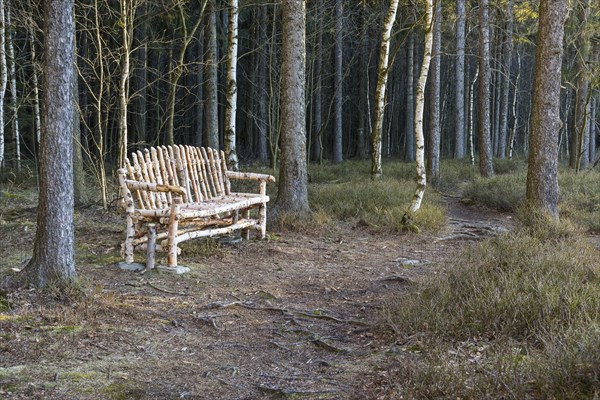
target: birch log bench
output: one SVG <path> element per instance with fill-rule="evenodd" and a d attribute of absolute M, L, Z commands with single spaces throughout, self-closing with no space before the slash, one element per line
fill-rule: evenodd
<path fill-rule="evenodd" d="M 146 251 L 147 259 L 146 269 L 154 268 L 154 251 L 167 252 L 168 266 L 159 268 L 178 273 L 188 272 L 189 268 L 179 266 L 177 260 L 180 251 L 179 244 L 190 239 L 223 235 L 240 229 L 247 240 L 251 229 L 255 230 L 260 238 L 265 238 L 268 197 L 265 192 L 267 183 L 276 181 L 272 175 L 228 171 L 223 152 L 208 148 L 176 145 L 153 147 L 132 153 L 131 159 L 126 159 L 124 168 L 119 169 L 118 176 L 126 213 L 126 238 L 122 246 L 122 255 L 125 261 L 120 267 L 143 268 L 140 264 L 134 264 L 134 250 Z M 236 193 L 231 191 L 230 180 L 252 180 L 258 182 L 258 193 Z"/>

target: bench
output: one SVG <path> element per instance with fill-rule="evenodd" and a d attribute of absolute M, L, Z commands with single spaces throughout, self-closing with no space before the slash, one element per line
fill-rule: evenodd
<path fill-rule="evenodd" d="M 178 245 L 190 239 L 223 235 L 242 230 L 242 236 L 248 239 L 250 230 L 257 231 L 258 237 L 264 238 L 266 234 L 266 221 L 268 197 L 266 193 L 266 183 L 276 181 L 272 175 L 228 171 L 223 152 L 210 148 L 176 145 L 151 147 L 131 154 L 131 160 L 126 158 L 124 167 L 117 172 L 126 214 L 126 237 L 121 249 L 126 265 L 134 265 L 134 250 L 147 251 L 147 269 L 154 267 L 154 251 L 167 252 L 167 270 L 180 273 L 187 272 L 187 268 L 178 266 L 177 258 L 181 251 Z M 250 180 L 258 182 L 258 193 L 237 193 L 231 191 L 231 180 Z"/>

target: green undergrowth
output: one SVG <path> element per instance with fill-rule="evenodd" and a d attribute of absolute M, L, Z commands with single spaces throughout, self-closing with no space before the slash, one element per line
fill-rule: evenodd
<path fill-rule="evenodd" d="M 600 173 L 595 170 L 577 173 L 567 169 L 561 169 L 559 176 L 559 206 L 561 218 L 570 220 L 589 232 L 600 233 Z M 477 178 L 465 185 L 462 197 L 501 211 L 515 212 L 520 208 L 525 198 L 527 169 L 523 166 L 508 174 L 498 175 L 492 178 Z"/>
<path fill-rule="evenodd" d="M 370 178 L 370 164 L 366 162 L 348 162 L 343 164 L 311 168 L 311 182 L 309 186 L 309 202 L 317 225 L 337 221 L 347 221 L 379 231 L 426 230 L 430 231 L 440 229 L 445 223 L 445 209 L 441 204 L 439 194 L 431 188 L 426 189 L 421 209 L 411 217 L 410 226 L 407 226 L 405 215 L 409 207 L 416 188 L 414 181 L 414 165 L 398 162 L 385 163 L 383 177 L 375 181 Z"/>
<path fill-rule="evenodd" d="M 547 234 L 541 239 L 524 229 L 469 247 L 449 268 L 448 273 L 433 275 L 411 287 L 408 293 L 389 302 L 385 308 L 385 322 L 395 333 L 405 358 L 395 380 L 407 382 L 396 389 L 408 398 L 592 398 L 600 392 L 600 260 L 597 249 L 575 232 L 555 235 Z"/>

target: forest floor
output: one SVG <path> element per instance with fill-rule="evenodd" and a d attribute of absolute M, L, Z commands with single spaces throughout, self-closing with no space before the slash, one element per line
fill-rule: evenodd
<path fill-rule="evenodd" d="M 397 347 L 381 323 L 385 303 L 402 301 L 399 295 L 410 285 L 430 274 L 439 274 L 452 267 L 455 254 L 472 242 L 511 228 L 512 216 L 462 204 L 457 197 L 444 197 L 448 218 L 447 228 L 434 234 L 377 234 L 364 227 L 341 224 L 311 232 L 271 232 L 268 240 L 217 246 L 214 241 L 186 243 L 179 261 L 192 271 L 180 276 L 152 271 L 142 274 L 116 269 L 124 225 L 123 217 L 93 207 L 76 210 L 77 265 L 83 293 L 67 298 L 27 289 L 7 294 L 0 307 L 0 365 L 0 399 L 274 399 L 278 398 L 337 399 L 389 398 L 386 375 L 392 361 L 398 359 Z M 22 267 L 31 253 L 35 228 L 35 198 L 17 195 L 0 199 L 0 277 Z"/>

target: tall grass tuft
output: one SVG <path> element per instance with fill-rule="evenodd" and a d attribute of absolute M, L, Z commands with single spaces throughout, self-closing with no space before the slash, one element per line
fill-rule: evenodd
<path fill-rule="evenodd" d="M 433 276 L 409 289 L 409 293 L 389 303 L 385 309 L 385 322 L 393 330 L 401 343 L 419 338 L 425 351 L 421 357 L 414 358 L 398 373 L 409 382 L 402 390 L 408 397 L 425 398 L 445 393 L 443 397 L 496 398 L 590 398 L 600 392 L 600 260 L 597 250 L 585 238 L 574 235 L 543 240 L 521 232 L 498 237 L 469 248 L 456 262 L 447 274 Z"/>

